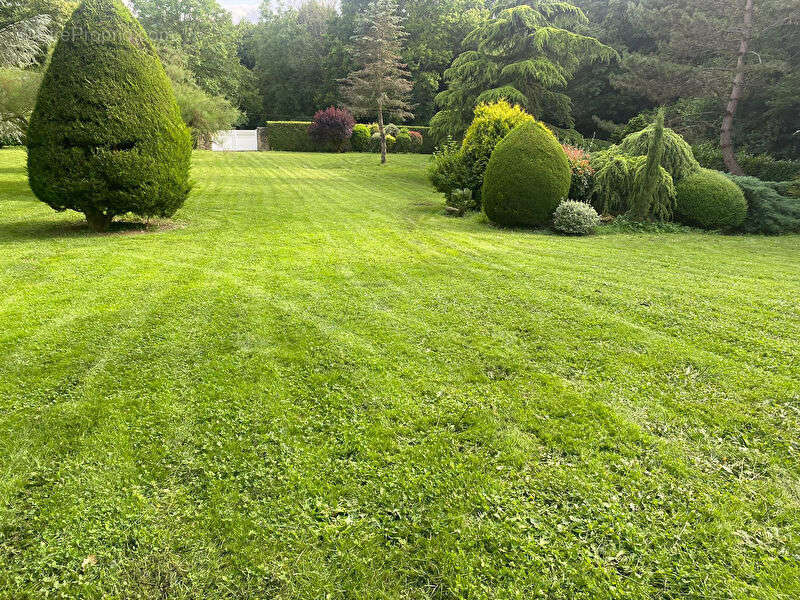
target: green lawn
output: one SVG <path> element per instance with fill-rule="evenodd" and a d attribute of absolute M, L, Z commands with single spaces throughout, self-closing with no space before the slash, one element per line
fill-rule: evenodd
<path fill-rule="evenodd" d="M 197 153 L 193 173 L 197 187 L 170 229 L 91 235 L 75 213 L 56 213 L 34 199 L 26 184 L 23 152 L 3 149 L 0 162 L 0 598 L 237 598 L 321 599 L 604 598 L 790 599 L 800 597 L 800 237 L 727 237 L 710 234 L 606 234 L 583 239 L 492 228 L 478 216 L 456 219 L 443 216 L 443 201 L 424 180 L 425 157 L 395 156 L 382 168 L 374 155 Z"/>

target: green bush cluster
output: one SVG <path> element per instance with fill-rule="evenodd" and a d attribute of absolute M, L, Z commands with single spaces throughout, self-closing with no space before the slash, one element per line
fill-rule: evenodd
<path fill-rule="evenodd" d="M 311 123 L 307 121 L 270 121 L 265 124 L 268 149 L 273 150 L 305 152 L 320 152 L 334 150 L 328 145 L 318 144 L 313 141 L 308 134 L 308 128 Z M 431 146 L 429 141 L 426 145 L 428 127 L 400 127 L 389 124 L 385 128 L 387 139 L 387 151 L 392 152 L 416 152 L 423 153 Z M 380 152 L 380 138 L 377 128 L 377 124 L 356 124 L 353 128 L 353 133 L 349 141 L 345 144 L 344 151 L 350 150 L 358 152 Z M 422 137 L 421 144 L 412 137 L 411 131 L 418 132 Z M 391 131 L 397 131 L 397 136 L 393 135 Z"/>
<path fill-rule="evenodd" d="M 431 162 L 428 167 L 428 177 L 436 190 L 443 193 L 448 200 L 454 190 L 469 189 L 468 184 L 470 177 L 461 149 L 461 144 L 453 139 L 449 139 L 434 151 Z"/>
<path fill-rule="evenodd" d="M 63 37 L 57 45 L 41 87 L 28 132 L 28 171 L 31 188 L 40 200 L 57 210 L 71 209 L 82 212 L 95 230 L 105 230 L 115 216 L 130 212 L 143 217 L 172 215 L 182 206 L 190 190 L 189 173 L 192 146 L 190 132 L 183 121 L 170 83 L 148 36 L 120 0 L 85 0 L 71 17 L 66 29 L 84 34 Z"/>
<path fill-rule="evenodd" d="M 588 203 L 571 200 L 567 200 L 560 203 L 555 211 L 553 219 L 553 227 L 558 231 L 566 234 L 575 235 L 588 235 L 594 233 L 600 224 L 600 218 L 595 209 Z"/>
<path fill-rule="evenodd" d="M 595 184 L 593 200 L 596 208 L 604 214 L 623 214 L 630 210 L 647 165 L 647 156 L 628 156 L 621 154 L 605 154 L 601 157 L 593 158 L 592 165 L 597 169 L 594 175 Z M 676 193 L 673 178 L 664 168 L 660 167 L 652 201 L 651 211 L 653 215 L 664 220 L 671 218 L 675 205 Z"/>
<path fill-rule="evenodd" d="M 569 192 L 571 181 L 571 172 L 568 160 L 560 144 L 552 132 L 539 122 L 529 120 L 516 127 L 498 143 L 490 159 L 485 173 L 482 194 L 482 202 L 485 213 L 491 221 L 503 225 L 541 226 L 550 221 L 556 208 Z"/>
<path fill-rule="evenodd" d="M 353 151 L 358 152 L 366 152 L 370 151 L 370 145 L 371 135 L 369 126 L 362 124 L 356 124 L 353 129 L 353 133 L 350 140 Z"/>
<path fill-rule="evenodd" d="M 726 175 L 729 179 L 738 185 L 747 200 L 747 215 L 739 229 L 746 233 L 776 235 L 794 233 L 800 233 L 800 199 L 783 194 L 790 192 L 790 184 L 785 183 L 765 182 L 753 177 Z"/>
<path fill-rule="evenodd" d="M 630 211 L 644 181 L 648 152 L 655 136 L 660 135 L 663 148 L 660 162 L 661 168 L 656 172 L 649 213 L 654 217 L 663 220 L 671 219 L 676 199 L 675 185 L 684 178 L 699 171 L 701 167 L 694 157 L 690 146 L 681 136 L 668 128 L 653 123 L 628 135 L 618 144 L 606 150 L 591 154 L 591 165 L 595 173 L 595 185 L 593 199 L 596 208 L 603 213 L 621 214 Z"/>
<path fill-rule="evenodd" d="M 778 182 L 787 181 L 800 176 L 800 160 L 779 160 L 767 154 L 753 155 L 743 150 L 736 153 L 737 161 L 746 175 L 757 178 L 763 181 L 773 181 Z M 719 144 L 706 143 L 693 146 L 694 155 L 702 166 L 711 169 L 722 171 L 727 171 Z"/>
<path fill-rule="evenodd" d="M 462 153 L 469 179 L 466 186 L 471 189 L 476 200 L 480 203 L 485 172 L 493 151 L 499 142 L 503 139 L 517 126 L 526 122 L 533 122 L 534 118 L 517 105 L 512 106 L 507 102 L 502 100 L 491 104 L 479 104 L 474 111 L 474 118 L 465 135 L 462 145 Z"/>
<path fill-rule="evenodd" d="M 491 104 L 480 104 L 475 108 L 473 121 L 467 131 L 463 141 L 459 145 L 450 138 L 435 154 L 434 160 L 429 171 L 429 177 L 437 190 L 448 196 L 455 189 L 470 188 L 479 208 L 485 172 L 492 153 L 499 142 L 515 127 L 524 122 L 534 121 L 533 117 L 517 106 L 513 106 L 503 100 Z"/>
<path fill-rule="evenodd" d="M 702 168 L 699 172 L 690 175 L 679 182 L 676 188 L 677 194 L 676 215 L 681 222 L 706 229 L 734 230 L 741 225 L 747 215 L 748 207 L 745 197 L 741 189 L 721 172 Z"/>

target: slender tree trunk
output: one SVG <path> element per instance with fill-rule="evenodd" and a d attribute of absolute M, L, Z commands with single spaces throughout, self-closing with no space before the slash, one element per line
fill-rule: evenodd
<path fill-rule="evenodd" d="M 729 172 L 736 175 L 744 175 L 743 171 L 737 161 L 734 152 L 732 140 L 732 134 L 734 118 L 737 109 L 738 103 L 742 96 L 744 85 L 744 64 L 752 34 L 753 0 L 746 0 L 744 19 L 744 23 L 731 95 L 726 110 L 722 125 L 720 143 L 725 164 Z"/>
<path fill-rule="evenodd" d="M 113 219 L 113 215 L 107 215 L 100 211 L 95 209 L 87 209 L 84 214 L 89 225 L 92 230 L 99 233 L 107 231 Z"/>
<path fill-rule="evenodd" d="M 379 101 L 378 110 L 378 120 L 379 132 L 381 144 L 381 164 L 386 163 L 386 158 L 387 148 L 386 141 L 382 108 L 382 103 L 383 102 Z"/>

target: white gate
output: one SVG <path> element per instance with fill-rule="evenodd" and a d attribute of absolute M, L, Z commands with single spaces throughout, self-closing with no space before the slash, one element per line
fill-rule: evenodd
<path fill-rule="evenodd" d="M 257 130 L 229 130 L 218 132 L 212 143 L 212 151 L 258 151 L 258 143 Z"/>

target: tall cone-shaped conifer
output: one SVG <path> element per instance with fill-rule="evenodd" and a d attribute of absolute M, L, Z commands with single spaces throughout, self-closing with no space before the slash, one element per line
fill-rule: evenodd
<path fill-rule="evenodd" d="M 170 83 L 148 36 L 127 8 L 118 0 L 84 0 L 67 23 L 42 84 L 28 132 L 28 171 L 31 188 L 40 200 L 57 210 L 71 209 L 84 213 L 91 227 L 98 231 L 105 230 L 115 216 L 130 212 L 143 217 L 172 215 L 184 202 L 190 189 L 189 170 L 191 155 L 190 133 L 182 120 Z"/>

